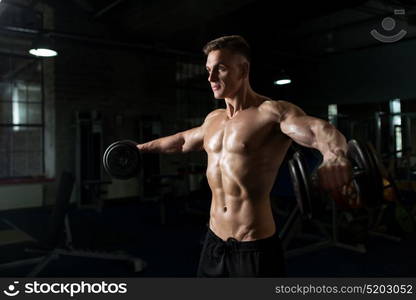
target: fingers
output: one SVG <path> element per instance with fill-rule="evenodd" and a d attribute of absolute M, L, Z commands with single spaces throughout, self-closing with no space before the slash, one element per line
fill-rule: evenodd
<path fill-rule="evenodd" d="M 345 165 L 343 165 L 341 173 L 341 176 L 343 184 L 349 184 L 352 180 L 352 167 L 350 162 L 346 162 Z"/>
<path fill-rule="evenodd" d="M 148 150 L 146 146 L 146 144 L 137 144 L 136 147 L 139 151 L 144 152 L 148 152 Z"/>
<path fill-rule="evenodd" d="M 351 172 L 351 168 L 350 164 L 344 163 L 339 164 L 329 165 L 322 165 L 318 170 L 320 185 L 323 189 L 327 190 L 331 190 L 340 189 L 344 186 L 350 183 L 352 178 Z"/>
<path fill-rule="evenodd" d="M 326 166 L 322 166 L 318 169 L 319 183 L 320 187 L 325 190 L 330 190 L 327 178 L 327 174 L 329 173 Z"/>
<path fill-rule="evenodd" d="M 336 177 L 336 179 L 338 187 L 341 187 L 350 184 L 352 177 L 351 170 L 351 166 L 349 163 L 345 163 L 337 167 L 337 169 L 334 176 Z"/>

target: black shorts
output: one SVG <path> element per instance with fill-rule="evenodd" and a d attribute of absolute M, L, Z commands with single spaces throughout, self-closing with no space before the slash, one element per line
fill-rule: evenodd
<path fill-rule="evenodd" d="M 201 254 L 197 273 L 197 277 L 282 277 L 286 276 L 285 269 L 285 264 L 282 245 L 277 233 L 268 238 L 251 241 L 240 242 L 233 238 L 229 238 L 225 241 L 215 235 L 213 231 L 208 228 Z"/>

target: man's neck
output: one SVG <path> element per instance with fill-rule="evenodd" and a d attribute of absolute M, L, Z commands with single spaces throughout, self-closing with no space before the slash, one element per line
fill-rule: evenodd
<path fill-rule="evenodd" d="M 225 98 L 226 106 L 227 117 L 230 119 L 236 116 L 240 112 L 248 108 L 254 106 L 258 106 L 262 102 L 258 94 L 253 91 L 249 85 L 245 87 L 240 89 L 234 96 L 229 98 Z"/>

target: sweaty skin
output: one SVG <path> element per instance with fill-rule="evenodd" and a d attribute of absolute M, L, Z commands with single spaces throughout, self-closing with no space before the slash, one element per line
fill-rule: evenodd
<path fill-rule="evenodd" d="M 264 110 L 263 105 L 251 107 L 242 111 L 232 119 L 228 118 L 225 110 L 216 110 L 208 122 L 204 140 L 204 148 L 208 155 L 207 179 L 212 191 L 212 200 L 210 216 L 210 228 L 220 237 L 225 240 L 230 236 L 243 241 L 265 238 L 274 234 L 275 226 L 269 199 L 269 195 L 280 165 L 291 142 L 289 138 L 282 133 L 276 121 L 271 113 Z"/>
<path fill-rule="evenodd" d="M 216 99 L 225 99 L 227 109 L 217 109 L 208 114 L 202 125 L 173 135 L 157 139 L 137 146 L 142 152 L 180 153 L 205 150 L 208 157 L 206 174 L 212 193 L 209 227 L 214 233 L 225 241 L 231 236 L 240 241 L 249 241 L 271 237 L 277 229 L 273 218 L 269 195 L 279 169 L 292 140 L 304 146 L 317 148 L 323 154 L 323 163 L 319 169 L 320 183 L 325 190 L 339 188 L 351 181 L 351 168 L 345 156 L 347 146 L 344 136 L 326 121 L 308 116 L 298 107 L 286 101 L 273 101 L 254 92 L 251 88 L 248 80 L 249 64 L 245 58 L 226 49 L 212 51 L 208 54 L 206 67 L 209 74 L 208 79 Z"/>

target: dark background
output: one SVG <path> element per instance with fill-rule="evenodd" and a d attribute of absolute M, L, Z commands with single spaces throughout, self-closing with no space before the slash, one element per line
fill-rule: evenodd
<path fill-rule="evenodd" d="M 400 241 L 372 235 L 366 227 L 369 210 L 341 208 L 339 222 L 340 240 L 350 245 L 366 244 L 365 254 L 334 246 L 287 259 L 289 276 L 415 276 L 414 239 L 415 122 L 416 76 L 416 16 L 415 1 L 294 1 L 214 0 L 210 1 L 74 0 L 61 1 L 3 0 L 0 4 L 0 76 L 1 83 L 0 216 L 5 234 L 1 236 L 4 261 L 20 260 L 26 255 L 23 250 L 28 245 L 6 241 L 16 239 L 16 233 L 9 233 L 10 222 L 39 240 L 47 233 L 58 193 L 58 183 L 62 172 L 68 171 L 76 177 L 68 215 L 76 247 L 111 252 L 121 250 L 143 258 L 149 263 L 143 272 L 133 273 L 129 267 L 116 261 L 63 256 L 43 269 L 39 276 L 105 276 L 194 277 L 208 216 L 210 193 L 204 180 L 206 153 L 192 153 L 184 155 L 145 155 L 141 175 L 129 180 L 112 180 L 102 169 L 101 157 L 108 144 L 120 139 L 145 141 L 200 125 L 207 113 L 225 104 L 214 99 L 207 83 L 202 47 L 210 40 L 224 35 L 240 34 L 252 47 L 251 83 L 254 90 L 275 100 L 282 99 L 295 103 L 310 115 L 328 119 L 328 105 L 336 103 L 338 110 L 338 127 L 348 139 L 359 138 L 374 144 L 401 192 L 400 202 L 408 219 L 407 227 L 400 224 L 396 201 L 384 201 L 375 214 L 384 208 L 379 226 L 389 236 L 399 237 Z M 278 229 L 282 227 L 295 201 L 285 164 L 279 172 L 272 198 Z M 400 99 L 402 116 L 402 155 L 392 153 L 398 148 L 389 104 L 392 99 Z M 28 51 L 42 36 L 59 52 L 56 57 L 42 59 L 31 56 Z M 405 38 L 393 43 L 381 43 L 369 33 L 374 29 L 387 36 L 406 30 Z M 2 276 L 24 276 L 33 266 L 25 265 L 0 271 Z M 292 78 L 292 84 L 285 86 L 273 85 L 282 69 Z M 389 32 L 382 27 L 382 21 L 388 17 L 395 19 L 395 27 Z M 320 223 L 331 224 L 330 204 L 321 216 Z M 317 236 L 319 229 L 304 223 L 302 232 Z M 383 112 L 378 129 L 375 112 Z M 314 242 L 302 239 L 298 246 Z M 397 9 L 404 10 L 404 14 L 394 14 Z"/>

